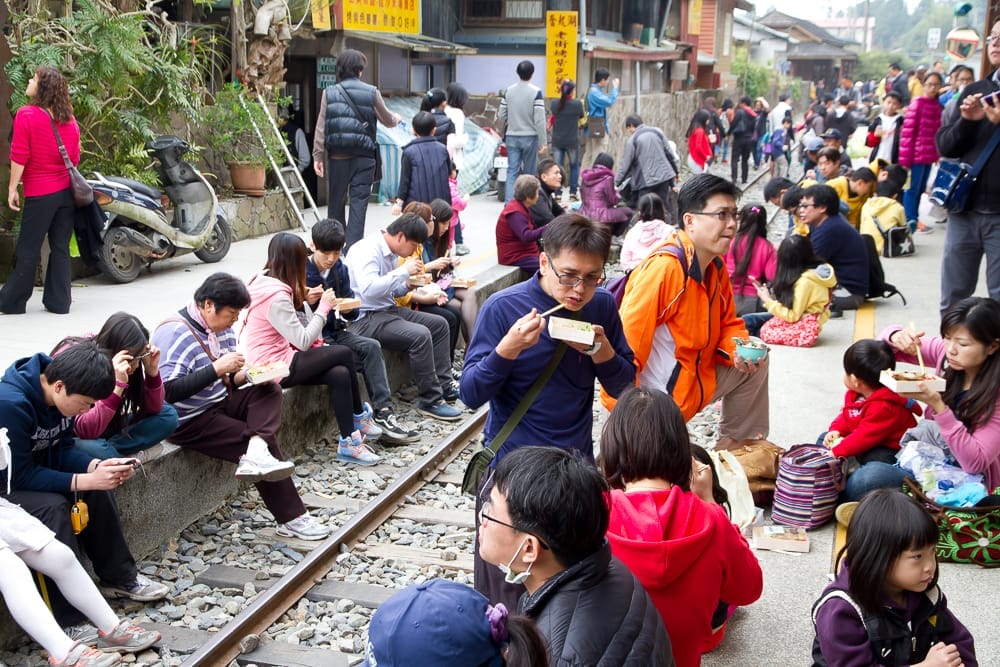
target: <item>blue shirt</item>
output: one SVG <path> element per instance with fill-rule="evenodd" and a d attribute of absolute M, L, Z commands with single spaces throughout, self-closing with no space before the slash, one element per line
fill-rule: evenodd
<path fill-rule="evenodd" d="M 387 310 L 397 305 L 394 298 L 402 296 L 410 290 L 405 281 L 410 277 L 407 269 L 399 265 L 399 258 L 389 247 L 383 232 L 375 236 L 367 237 L 352 245 L 345 259 L 349 274 L 350 282 L 362 303 L 359 318 L 363 318 L 368 312 Z"/>
<path fill-rule="evenodd" d="M 869 287 L 868 260 L 865 244 L 860 234 L 841 215 L 829 216 L 820 226 L 812 227 L 809 236 L 816 255 L 833 265 L 839 285 L 852 294 L 867 296 Z"/>
<path fill-rule="evenodd" d="M 595 378 L 614 397 L 635 384 L 634 356 L 625 338 L 614 297 L 605 289 L 597 288 L 593 298 L 580 312 L 579 320 L 602 325 L 617 355 L 605 363 L 595 364 L 592 358 L 569 348 L 546 385 L 493 460 L 494 465 L 508 452 L 521 446 L 548 445 L 579 450 L 589 460 L 593 460 L 592 427 Z M 490 409 L 485 428 L 486 442 L 492 441 L 520 401 L 548 364 L 559 343 L 543 331 L 536 345 L 521 352 L 516 360 L 505 359 L 496 352 L 496 347 L 515 321 L 536 307 L 540 313 L 556 305 L 556 301 L 543 290 L 537 273 L 530 279 L 492 295 L 482 307 L 466 355 L 460 386 L 462 402 L 473 409 L 489 401 Z"/>

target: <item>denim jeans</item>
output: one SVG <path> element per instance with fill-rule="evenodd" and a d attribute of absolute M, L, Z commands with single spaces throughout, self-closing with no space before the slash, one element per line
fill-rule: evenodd
<path fill-rule="evenodd" d="M 505 140 L 508 158 L 507 180 L 505 186 L 505 202 L 513 199 L 514 185 L 518 176 L 524 174 L 535 175 L 537 167 L 538 139 L 536 135 L 526 136 L 515 136 L 507 135 Z"/>
<path fill-rule="evenodd" d="M 926 188 L 927 182 L 931 169 L 931 165 L 927 164 L 913 164 L 911 168 L 910 183 L 910 188 L 904 192 L 903 201 L 906 218 L 907 222 L 910 227 L 911 232 L 916 231 L 919 214 L 919 209 L 920 197 Z"/>
<path fill-rule="evenodd" d="M 844 501 L 859 501 L 869 491 L 881 488 L 898 488 L 902 486 L 904 479 L 911 476 L 909 472 L 898 466 L 878 461 L 872 461 L 861 466 L 847 478 L 843 493 Z"/>
<path fill-rule="evenodd" d="M 1000 299 L 1000 214 L 964 213 L 949 213 L 941 264 L 941 298 L 940 309 L 942 313 L 956 302 L 973 294 L 976 290 L 981 262 L 985 254 L 987 265 L 986 270 L 987 288 L 990 298 Z"/>
<path fill-rule="evenodd" d="M 748 313 L 742 316 L 749 335 L 759 337 L 761 328 L 764 324 L 774 316 L 770 313 L 766 312 L 759 312 L 755 313 Z"/>
<path fill-rule="evenodd" d="M 153 446 L 170 436 L 178 426 L 178 414 L 172 405 L 164 403 L 159 414 L 148 414 L 137 420 L 134 415 L 130 418 L 127 433 L 121 432 L 107 439 L 76 439 L 75 446 L 95 458 L 102 459 L 125 457 Z"/>
<path fill-rule="evenodd" d="M 580 151 L 579 147 L 573 148 L 563 148 L 556 146 L 552 146 L 553 158 L 562 168 L 567 157 L 569 162 L 569 191 L 571 195 L 575 195 L 578 189 L 580 166 L 579 159 L 580 155 Z M 556 192 L 557 195 L 561 195 L 561 187 Z"/>

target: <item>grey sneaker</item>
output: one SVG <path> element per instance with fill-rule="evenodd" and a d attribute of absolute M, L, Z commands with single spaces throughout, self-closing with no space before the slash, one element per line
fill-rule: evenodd
<path fill-rule="evenodd" d="M 98 640 L 98 632 L 97 628 L 87 623 L 78 625 L 64 627 L 63 632 L 73 641 L 85 645 L 92 645 Z"/>
<path fill-rule="evenodd" d="M 381 438 L 382 444 L 389 443 L 403 444 L 415 442 L 419 439 L 419 435 L 418 431 L 409 429 L 400 424 L 392 410 L 387 407 L 380 409 L 374 419 L 375 424 L 379 426 L 383 432 Z"/>
<path fill-rule="evenodd" d="M 294 471 L 294 463 L 287 461 L 279 461 L 268 453 L 265 457 L 259 460 L 253 458 L 248 454 L 241 456 L 235 475 L 240 481 L 251 483 L 262 481 L 276 482 L 291 476 Z"/>
<path fill-rule="evenodd" d="M 275 530 L 276 534 L 285 537 L 293 537 L 304 540 L 311 541 L 325 539 L 330 533 L 330 529 L 324 525 L 319 524 L 308 512 L 299 516 L 284 524 L 278 524 Z"/>
<path fill-rule="evenodd" d="M 127 620 L 122 620 L 109 634 L 100 633 L 97 643 L 98 650 L 108 653 L 117 652 L 137 653 L 146 650 L 161 639 L 161 634 L 156 631 L 145 630 Z"/>
<path fill-rule="evenodd" d="M 116 597 L 123 597 L 138 601 L 145 602 L 153 601 L 165 598 L 170 592 L 170 588 L 162 583 L 152 581 L 140 573 L 131 585 L 103 585 L 102 590 L 106 595 Z"/>
<path fill-rule="evenodd" d="M 65 657 L 61 661 L 49 656 L 48 663 L 56 667 L 109 667 L 120 664 L 122 658 L 117 654 L 106 654 L 78 642 L 73 645 Z"/>
<path fill-rule="evenodd" d="M 461 417 L 462 411 L 448 404 L 442 398 L 432 402 L 419 404 L 418 409 L 421 413 L 443 421 L 458 421 Z"/>

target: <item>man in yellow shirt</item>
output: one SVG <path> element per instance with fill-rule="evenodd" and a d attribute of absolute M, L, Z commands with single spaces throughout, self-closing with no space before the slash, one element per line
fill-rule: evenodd
<path fill-rule="evenodd" d="M 847 211 L 844 216 L 855 229 L 859 228 L 861 220 L 861 210 L 864 203 L 868 200 L 875 188 L 876 178 L 873 172 L 868 167 L 861 167 L 850 172 L 845 176 L 841 176 L 829 180 L 825 183 L 833 188 L 842 202 L 847 205 Z"/>

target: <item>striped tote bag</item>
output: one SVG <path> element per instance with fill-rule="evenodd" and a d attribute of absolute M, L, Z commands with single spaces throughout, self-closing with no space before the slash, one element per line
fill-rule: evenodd
<path fill-rule="evenodd" d="M 772 513 L 772 518 L 775 523 L 811 529 L 821 526 L 833 517 L 839 494 L 843 489 L 845 478 L 842 460 L 833 457 L 827 448 L 810 444 L 792 446 L 781 457 L 776 481 Z"/>

